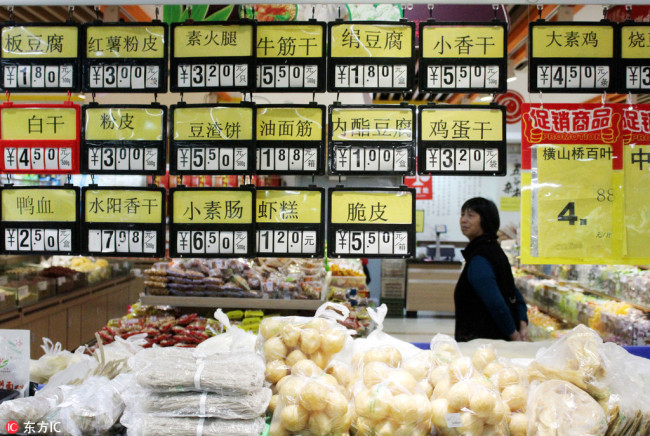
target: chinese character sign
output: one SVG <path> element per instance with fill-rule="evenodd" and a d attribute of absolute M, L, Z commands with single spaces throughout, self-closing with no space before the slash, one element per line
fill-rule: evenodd
<path fill-rule="evenodd" d="M 36 189 L 16 188 L 4 188 L 1 192 L 2 199 L 1 204 L 1 221 L 24 222 L 75 222 L 77 218 L 77 208 L 78 194 L 74 188 L 40 188 Z"/>
<path fill-rule="evenodd" d="M 166 54 L 165 35 L 166 28 L 162 25 L 139 25 L 135 26 L 115 25 L 91 25 L 86 28 L 86 37 L 85 46 L 86 57 L 92 59 L 119 59 L 164 58 Z"/>
<path fill-rule="evenodd" d="M 323 210 L 321 209 L 323 197 L 321 190 L 304 190 L 297 188 L 296 189 L 282 190 L 269 189 L 256 191 L 256 223 L 276 223 L 280 224 L 284 223 L 288 224 L 295 223 L 303 224 L 308 223 L 321 223 Z"/>
<path fill-rule="evenodd" d="M 254 108 L 242 106 L 203 106 L 197 107 L 189 106 L 176 106 L 173 111 L 173 139 L 177 141 L 228 141 L 253 140 L 253 134 Z"/>
<path fill-rule="evenodd" d="M 413 139 L 414 124 L 413 111 L 409 108 L 394 108 L 390 109 L 370 108 L 365 109 L 361 108 L 340 108 L 332 107 L 330 121 L 331 131 L 331 141 L 409 141 Z"/>
<path fill-rule="evenodd" d="M 315 107 L 303 106 L 299 107 L 283 106 L 258 106 L 257 111 L 257 135 L 256 137 L 258 141 L 271 141 L 275 140 L 280 141 L 322 141 L 324 132 L 323 127 L 324 111 L 324 107 L 320 106 Z"/>
<path fill-rule="evenodd" d="M 650 26 L 646 23 L 623 23 L 617 28 L 620 33 L 619 37 L 621 60 L 621 71 L 618 89 L 620 93 L 646 93 L 650 86 Z"/>
<path fill-rule="evenodd" d="M 155 224 L 160 223 L 165 214 L 162 191 L 158 190 L 118 189 L 105 189 L 85 188 L 84 217 L 84 222 L 103 223 L 132 223 Z"/>
<path fill-rule="evenodd" d="M 206 189 L 198 190 L 181 189 L 174 191 L 173 200 L 173 222 L 177 224 L 253 224 L 253 195 L 250 190 L 239 190 L 235 189 L 227 190 Z"/>

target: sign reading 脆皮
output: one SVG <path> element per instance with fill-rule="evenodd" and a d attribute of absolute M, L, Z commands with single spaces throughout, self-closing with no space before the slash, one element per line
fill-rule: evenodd
<path fill-rule="evenodd" d="M 59 254 L 67 255 L 79 253 L 78 225 L 79 221 L 79 188 L 67 185 L 62 187 L 20 187 L 6 186 L 0 189 L 0 250 L 6 254 L 46 254 L 50 255 Z"/>
<path fill-rule="evenodd" d="M 53 24 L 36 23 L 38 24 L 5 24 L 0 27 L 0 69 L 2 88 L 11 91 L 48 92 L 79 91 L 81 86 L 80 73 L 80 62 L 79 25 L 73 23 Z"/>
<path fill-rule="evenodd" d="M 617 70 L 614 66 L 616 53 L 614 24 L 606 22 L 554 22 L 536 21 L 529 24 L 529 92 L 577 93 L 590 93 L 615 92 L 617 84 L 616 80 Z"/>
<path fill-rule="evenodd" d="M 621 72 L 619 74 L 619 78 L 618 93 L 646 93 L 650 92 L 650 25 L 647 23 L 621 23 L 618 28 L 619 35 Z"/>
<path fill-rule="evenodd" d="M 415 252 L 415 190 L 410 188 L 376 188 L 370 189 L 337 187 L 329 190 L 327 233 L 328 237 L 328 257 L 389 257 L 405 258 L 413 256 Z"/>
<path fill-rule="evenodd" d="M 84 255 L 151 257 L 163 257 L 165 253 L 165 223 L 166 209 L 164 188 L 144 188 L 100 187 L 93 185 L 82 189 L 82 220 L 81 231 L 82 245 L 81 250 Z"/>
<path fill-rule="evenodd" d="M 500 176 L 506 174 L 505 107 L 493 105 L 445 105 L 443 106 L 424 106 L 420 107 L 418 124 L 419 134 L 418 154 L 419 158 L 418 168 L 419 174 L 454 175 L 487 175 Z"/>
<path fill-rule="evenodd" d="M 255 193 L 253 187 L 228 188 L 192 188 L 179 187 L 170 190 L 170 257 L 252 257 L 254 253 L 254 210 Z"/>
<path fill-rule="evenodd" d="M 84 76 L 82 90 L 88 92 L 136 92 L 165 93 L 167 89 L 167 65 L 168 61 L 167 48 L 168 44 L 167 39 L 168 28 L 166 23 L 158 22 L 149 23 L 111 23 L 89 24 L 84 26 L 83 74 Z"/>

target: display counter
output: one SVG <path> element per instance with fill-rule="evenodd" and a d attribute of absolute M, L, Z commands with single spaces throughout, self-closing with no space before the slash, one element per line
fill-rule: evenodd
<path fill-rule="evenodd" d="M 448 261 L 438 262 L 414 260 L 407 262 L 407 282 L 406 305 L 407 314 L 411 315 L 420 311 L 431 311 L 451 314 L 455 311 L 453 295 L 456 284 L 461 272 L 461 262 L 452 262 Z"/>

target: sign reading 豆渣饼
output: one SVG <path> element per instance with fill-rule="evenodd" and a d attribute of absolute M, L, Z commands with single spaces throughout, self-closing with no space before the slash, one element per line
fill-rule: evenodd
<path fill-rule="evenodd" d="M 255 59 L 255 27 L 252 22 L 237 22 L 222 23 L 210 22 L 202 22 L 172 23 L 172 32 L 170 75 L 171 91 L 176 92 L 237 91 L 248 91 L 254 89 Z"/>
<path fill-rule="evenodd" d="M 79 174 L 80 118 L 80 106 L 68 102 L 61 104 L 50 104 L 28 105 L 9 102 L 0 105 L 0 151 L 2 158 L 0 169 L 1 173 L 40 174 Z"/>
<path fill-rule="evenodd" d="M 412 175 L 415 171 L 415 107 L 406 105 L 344 106 L 336 105 L 329 106 L 328 152 L 329 170 L 331 174 L 389 174 Z"/>
<path fill-rule="evenodd" d="M 618 70 L 615 66 L 616 49 L 615 44 L 615 25 L 608 22 L 552 22 L 536 21 L 529 24 L 529 92 L 575 93 L 616 92 Z"/>
<path fill-rule="evenodd" d="M 146 188 L 100 187 L 92 185 L 82 189 L 82 218 L 81 233 L 82 243 L 81 252 L 86 255 L 152 257 L 163 257 L 165 252 L 165 223 L 166 209 L 164 188 Z"/>
<path fill-rule="evenodd" d="M 325 107 L 316 104 L 306 105 L 283 105 L 267 105 L 257 106 L 256 127 L 256 174 L 307 174 L 315 175 L 324 173 L 325 130 Z"/>
<path fill-rule="evenodd" d="M 322 256 L 324 252 L 324 224 L 323 219 L 324 211 L 325 191 L 321 188 L 310 187 L 308 188 L 277 188 L 257 189 L 256 194 L 255 217 L 256 223 L 257 245 L 256 255 L 263 257 L 307 257 Z"/>
<path fill-rule="evenodd" d="M 419 134 L 418 154 L 419 158 L 418 167 L 419 174 L 454 175 L 505 175 L 506 169 L 505 108 L 497 105 L 446 105 L 442 106 L 424 106 L 420 108 L 418 124 Z"/>
<path fill-rule="evenodd" d="M 618 93 L 648 93 L 650 89 L 650 25 L 647 23 L 621 23 L 617 29 L 620 34 L 618 40 L 620 44 L 620 67 Z"/>
<path fill-rule="evenodd" d="M 413 256 L 415 252 L 415 190 L 408 188 L 372 188 L 368 189 L 335 187 L 329 190 L 327 231 L 328 237 L 328 257 L 395 257 L 404 258 Z"/>
<path fill-rule="evenodd" d="M 261 22 L 257 24 L 256 48 L 257 62 L 257 91 L 287 91 L 298 92 L 302 91 L 317 92 L 325 92 L 325 73 L 326 69 L 325 44 L 326 26 L 324 22 Z"/>
<path fill-rule="evenodd" d="M 84 76 L 82 90 L 86 92 L 134 92 L 165 93 L 167 89 L 167 67 L 168 61 L 167 48 L 168 44 L 167 39 L 168 28 L 166 23 L 153 22 L 151 23 L 105 23 L 84 25 L 83 70 Z"/>
<path fill-rule="evenodd" d="M 507 58 L 506 23 L 439 23 L 420 23 L 420 89 L 431 92 L 506 92 Z"/>
<path fill-rule="evenodd" d="M 80 62 L 79 25 L 72 23 L 66 23 L 54 25 L 40 23 L 38 24 L 7 24 L 0 26 L 0 73 L 2 88 L 13 92 L 18 91 L 60 92 L 65 91 L 79 91 L 81 86 L 80 73 Z"/>
<path fill-rule="evenodd" d="M 170 256 L 175 257 L 193 256 L 208 257 L 252 257 L 254 253 L 254 209 L 255 193 L 253 187 L 227 188 L 189 188 L 182 187 L 170 189 Z"/>
<path fill-rule="evenodd" d="M 329 40 L 328 51 L 328 92 L 385 91 L 405 92 L 414 88 L 415 53 L 414 42 L 415 24 L 407 22 L 340 22 L 328 23 Z"/>
<path fill-rule="evenodd" d="M 71 186 L 42 188 L 38 187 L 18 187 L 8 186 L 0 189 L 0 250 L 7 254 L 79 254 L 78 228 L 79 220 L 79 188 Z"/>
<path fill-rule="evenodd" d="M 171 106 L 170 165 L 170 174 L 247 174 L 252 172 L 254 167 L 255 106 L 249 102 L 239 104 L 212 104 L 192 105 L 180 104 Z"/>
<path fill-rule="evenodd" d="M 92 104 L 83 107 L 82 122 L 84 128 L 81 151 L 81 173 L 104 174 L 164 174 L 166 162 L 166 132 L 167 108 L 158 104 L 146 105 L 100 105 Z"/>

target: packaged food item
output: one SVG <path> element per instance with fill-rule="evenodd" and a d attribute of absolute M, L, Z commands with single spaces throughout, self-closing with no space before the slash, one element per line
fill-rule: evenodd
<path fill-rule="evenodd" d="M 259 436 L 264 428 L 264 418 L 258 418 L 247 420 L 227 420 L 215 418 L 195 418 L 191 417 L 177 418 L 153 416 L 145 414 L 133 414 L 128 412 L 123 415 L 121 422 L 128 430 L 129 435 L 136 436 L 251 436 Z"/>

